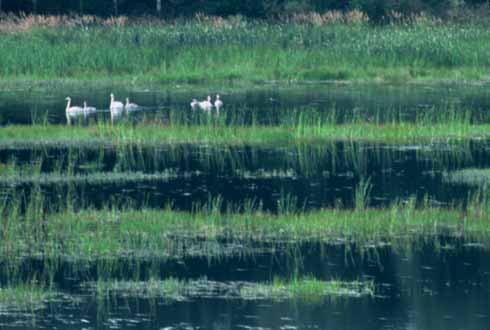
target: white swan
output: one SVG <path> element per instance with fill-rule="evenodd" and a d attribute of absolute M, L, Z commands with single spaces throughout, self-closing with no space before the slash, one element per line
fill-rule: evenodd
<path fill-rule="evenodd" d="M 125 109 L 125 110 L 129 112 L 130 111 L 134 111 L 138 109 L 139 107 L 140 106 L 134 103 L 130 102 L 129 98 L 126 98 Z"/>
<path fill-rule="evenodd" d="M 96 108 L 94 107 L 89 107 L 88 108 L 87 103 L 88 102 L 84 101 L 84 105 L 83 110 L 85 114 L 93 113 L 96 112 Z"/>
<path fill-rule="evenodd" d="M 211 102 L 211 97 L 209 96 L 208 95 L 207 100 L 199 102 L 198 103 L 199 108 L 204 111 L 209 112 L 212 110 L 213 104 Z"/>
<path fill-rule="evenodd" d="M 219 114 L 220 109 L 223 107 L 223 103 L 221 99 L 220 100 L 220 96 L 218 93 L 216 96 L 216 101 L 215 99 L 214 105 L 216 109 L 217 114 Z"/>
<path fill-rule="evenodd" d="M 121 117 L 124 110 L 124 106 L 122 102 L 116 101 L 113 93 L 111 93 L 110 96 L 111 101 L 110 104 L 110 108 L 111 122 L 113 125 L 115 121 Z"/>
<path fill-rule="evenodd" d="M 199 106 L 199 102 L 195 99 L 194 98 L 190 104 L 192 110 L 197 110 Z"/>
<path fill-rule="evenodd" d="M 67 120 L 67 124 L 71 126 L 72 120 L 84 114 L 84 111 L 82 107 L 74 106 L 72 108 L 71 103 L 71 99 L 70 97 L 66 97 L 67 104 L 65 112 Z"/>
<path fill-rule="evenodd" d="M 110 111 L 113 112 L 119 112 L 123 110 L 124 108 L 124 106 L 122 102 L 116 101 L 113 93 L 111 93 L 110 96 L 111 101 L 110 104 Z"/>

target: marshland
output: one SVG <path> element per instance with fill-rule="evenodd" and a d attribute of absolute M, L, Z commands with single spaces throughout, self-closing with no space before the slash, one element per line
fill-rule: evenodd
<path fill-rule="evenodd" d="M 62 6 L 53 0 L 37 0 L 20 3 L 0 2 L 0 328 L 116 329 L 309 329 L 484 329 L 488 323 L 490 257 L 490 121 L 488 4 L 436 1 L 404 4 L 388 0 L 376 6 L 369 1 L 247 1 L 239 6 L 225 1 L 203 1 L 199 4 L 184 1 L 79 1 Z"/>

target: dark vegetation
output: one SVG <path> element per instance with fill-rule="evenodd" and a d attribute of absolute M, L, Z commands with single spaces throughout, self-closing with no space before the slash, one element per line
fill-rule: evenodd
<path fill-rule="evenodd" d="M 205 0 L 198 1 L 192 0 L 0 0 L 0 9 L 6 12 L 48 14 L 66 14 L 72 12 L 84 14 L 103 16 L 124 15 L 155 15 L 167 18 L 186 17 L 193 16 L 197 13 L 222 16 L 235 15 L 241 15 L 253 18 L 273 18 L 286 15 L 309 12 L 316 12 L 321 13 L 334 10 L 344 11 L 359 10 L 367 14 L 373 21 L 380 22 L 384 21 L 395 13 L 403 15 L 411 15 L 423 12 L 444 18 L 457 16 L 462 17 L 468 16 L 468 12 L 477 13 L 484 18 L 488 11 L 482 10 L 488 8 L 488 1 L 484 0 L 344 0 Z"/>

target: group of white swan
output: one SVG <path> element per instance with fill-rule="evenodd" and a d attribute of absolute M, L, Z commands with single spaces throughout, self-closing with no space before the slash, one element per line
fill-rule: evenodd
<path fill-rule="evenodd" d="M 113 122 L 122 115 L 124 111 L 129 112 L 137 110 L 141 107 L 134 103 L 130 102 L 129 98 L 126 98 L 126 102 L 124 105 L 122 102 L 115 100 L 115 96 L 112 92 L 110 95 L 110 104 L 109 108 L 111 116 L 111 121 Z M 97 111 L 95 107 L 88 107 L 86 100 L 83 107 L 75 106 L 71 106 L 71 98 L 67 96 L 66 116 L 68 125 L 71 125 L 73 119 L 83 116 L 86 118 L 88 115 Z M 193 111 L 199 109 L 210 114 L 214 106 L 218 115 L 220 110 L 223 106 L 219 93 L 213 103 L 209 95 L 206 100 L 198 101 L 194 98 L 190 104 Z"/>
<path fill-rule="evenodd" d="M 213 107 L 217 108 L 216 109 L 216 112 L 219 114 L 220 109 L 223 107 L 223 103 L 221 99 L 220 98 L 220 94 L 216 95 L 216 99 L 213 104 L 211 100 L 211 96 L 208 95 L 206 100 L 200 101 L 195 100 L 194 98 L 190 104 L 192 110 L 196 110 L 199 109 L 206 112 L 210 113 L 211 112 Z"/>
<path fill-rule="evenodd" d="M 137 104 L 130 102 L 129 98 L 126 98 L 126 104 L 121 103 L 123 102 L 116 101 L 113 92 L 110 95 L 110 104 L 111 122 L 121 116 L 124 111 L 130 112 L 133 111 L 138 110 L 139 106 Z M 94 113 L 98 110 L 94 107 L 87 106 L 86 100 L 83 107 L 75 106 L 71 106 L 71 98 L 67 96 L 66 101 L 67 101 L 66 112 L 67 124 L 71 125 L 73 119 L 75 119 L 83 115 L 86 118 L 89 114 Z"/>

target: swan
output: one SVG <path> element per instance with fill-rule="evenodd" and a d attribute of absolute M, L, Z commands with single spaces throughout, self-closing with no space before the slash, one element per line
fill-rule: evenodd
<path fill-rule="evenodd" d="M 199 108 L 204 111 L 209 112 L 212 110 L 213 104 L 211 102 L 211 97 L 209 96 L 208 95 L 207 100 L 199 102 L 198 103 Z"/>
<path fill-rule="evenodd" d="M 192 110 L 196 110 L 199 106 L 199 102 L 195 99 L 192 99 L 192 102 L 190 104 Z"/>
<path fill-rule="evenodd" d="M 65 114 L 66 112 L 67 124 L 70 125 L 71 125 L 72 121 L 71 120 L 84 114 L 84 111 L 82 107 L 74 106 L 72 108 L 71 103 L 71 97 L 66 97 L 67 104 Z"/>
<path fill-rule="evenodd" d="M 113 112 L 119 112 L 123 110 L 124 108 L 123 102 L 115 101 L 114 95 L 112 92 L 110 95 L 111 100 L 110 105 L 110 111 Z"/>
<path fill-rule="evenodd" d="M 218 93 L 216 96 L 216 101 L 215 99 L 214 105 L 216 109 L 217 114 L 219 114 L 220 108 L 222 108 L 223 104 L 223 103 L 220 98 L 220 96 Z"/>
<path fill-rule="evenodd" d="M 111 102 L 110 103 L 110 108 L 111 122 L 113 125 L 115 121 L 120 118 L 124 110 L 124 106 L 122 102 L 116 101 L 115 100 L 114 95 L 112 92 L 110 95 Z"/>
<path fill-rule="evenodd" d="M 83 110 L 85 114 L 96 112 L 96 108 L 94 107 L 89 107 L 88 108 L 87 103 L 88 102 L 84 101 L 84 105 Z"/>
<path fill-rule="evenodd" d="M 129 98 L 126 98 L 125 110 L 129 112 L 129 111 L 133 111 L 138 109 L 139 107 L 139 105 L 130 102 Z"/>

